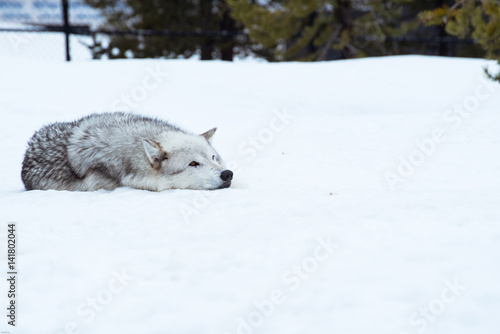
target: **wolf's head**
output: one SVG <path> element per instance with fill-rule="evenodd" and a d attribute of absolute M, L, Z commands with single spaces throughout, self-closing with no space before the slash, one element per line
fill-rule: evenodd
<path fill-rule="evenodd" d="M 211 140 L 217 128 L 214 128 L 200 135 L 194 135 L 179 131 L 166 131 L 155 140 L 147 139 L 143 139 L 143 146 L 148 160 L 151 166 L 156 173 L 159 183 L 160 190 L 169 189 L 193 189 L 210 190 L 226 188 L 230 187 L 233 176 L 233 172 L 226 169 L 223 161 L 219 155 L 211 145 Z"/>

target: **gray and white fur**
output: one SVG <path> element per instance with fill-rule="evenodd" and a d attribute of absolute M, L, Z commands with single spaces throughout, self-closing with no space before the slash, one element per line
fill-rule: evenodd
<path fill-rule="evenodd" d="M 112 113 L 93 114 L 72 122 L 54 123 L 43 127 L 33 135 L 28 144 L 23 163 L 21 177 L 27 190 L 45 190 L 49 189 L 79 191 L 110 190 L 123 186 L 154 191 L 162 191 L 168 189 L 197 189 L 212 190 L 230 187 L 233 175 L 232 171 L 226 169 L 224 162 L 212 146 L 211 141 L 216 127 L 200 135 L 193 134 L 160 120 L 133 114 L 116 112 Z"/>

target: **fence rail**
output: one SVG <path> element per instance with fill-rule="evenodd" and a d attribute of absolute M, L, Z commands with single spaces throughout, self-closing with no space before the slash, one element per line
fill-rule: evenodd
<path fill-rule="evenodd" d="M 231 37 L 245 35 L 245 31 L 198 31 L 200 32 L 161 30 L 149 30 L 145 29 L 131 30 L 117 30 L 95 29 L 91 29 L 90 26 L 82 26 L 70 25 L 67 30 L 64 26 L 45 25 L 38 28 L 0 28 L 0 32 L 15 32 L 30 33 L 55 32 L 66 33 L 76 35 L 82 35 L 91 36 L 97 34 L 129 36 L 155 36 L 159 37 L 163 36 L 180 37 Z"/>

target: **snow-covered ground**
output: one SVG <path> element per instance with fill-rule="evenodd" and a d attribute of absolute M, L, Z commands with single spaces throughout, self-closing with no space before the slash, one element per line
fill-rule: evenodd
<path fill-rule="evenodd" d="M 491 61 L 408 56 L 306 64 L 300 63 L 274 64 L 251 62 L 226 63 L 185 60 L 141 60 L 68 63 L 2 58 L 0 80 L 0 253 L 2 277 L 7 275 L 7 222 L 17 223 L 17 328 L 7 326 L 7 282 L 0 283 L 1 306 L 0 329 L 22 334 L 109 333 L 235 334 L 318 333 L 366 334 L 465 333 L 498 334 L 500 305 L 500 86 L 483 79 L 483 66 L 497 67 Z M 213 144 L 235 171 L 235 187 L 218 191 L 175 190 L 156 193 L 125 188 L 98 192 L 24 191 L 19 175 L 26 143 L 35 130 L 48 122 L 73 120 L 89 113 L 124 109 L 157 116 L 199 133 L 218 126 Z"/>

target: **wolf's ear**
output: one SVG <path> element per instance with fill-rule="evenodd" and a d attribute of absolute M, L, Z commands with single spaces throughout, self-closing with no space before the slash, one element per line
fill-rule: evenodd
<path fill-rule="evenodd" d="M 216 127 L 212 129 L 201 134 L 201 136 L 202 136 L 208 140 L 206 141 L 209 141 L 210 143 L 212 136 L 213 136 L 217 129 Z"/>
<path fill-rule="evenodd" d="M 167 158 L 167 154 L 162 149 L 160 144 L 151 140 L 147 139 L 143 139 L 143 146 L 149 161 L 153 167 L 153 168 L 158 169 L 159 169 L 161 165 L 161 161 Z"/>

